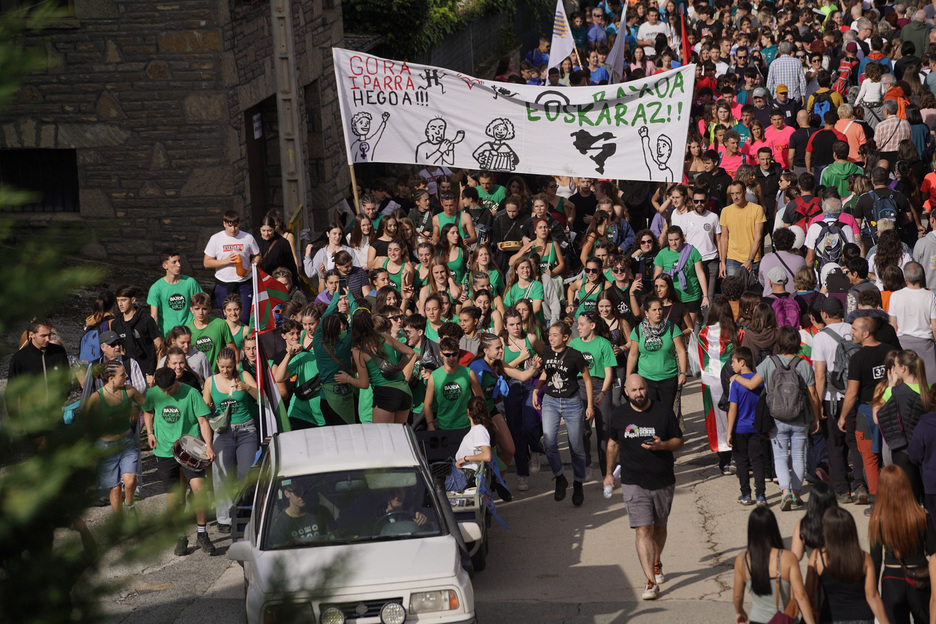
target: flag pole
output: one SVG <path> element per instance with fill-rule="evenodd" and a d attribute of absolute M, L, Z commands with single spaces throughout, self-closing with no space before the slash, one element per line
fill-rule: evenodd
<path fill-rule="evenodd" d="M 361 214 L 362 212 L 360 204 L 360 200 L 358 192 L 358 188 L 355 171 L 353 162 L 348 164 L 351 178 L 352 187 L 352 191 L 355 203 L 354 209 L 356 214 Z"/>
<path fill-rule="evenodd" d="M 259 423 L 261 432 L 260 439 L 264 440 L 266 437 L 263 430 L 263 423 L 265 419 L 263 404 L 263 396 L 264 396 L 262 379 L 263 375 L 262 365 L 260 359 L 262 351 L 260 347 L 259 328 L 259 300 L 257 274 L 257 263 L 252 263 L 252 301 L 254 328 L 254 335 L 257 346 L 257 363 L 256 367 L 258 390 L 257 395 L 258 405 Z"/>

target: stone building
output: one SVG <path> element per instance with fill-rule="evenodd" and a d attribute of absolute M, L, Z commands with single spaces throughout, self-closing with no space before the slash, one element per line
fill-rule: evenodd
<path fill-rule="evenodd" d="M 288 216 L 302 203 L 314 225 L 327 221 L 327 209 L 339 200 L 349 184 L 330 49 L 343 43 L 340 1 L 334 0 L 70 0 L 71 16 L 28 38 L 26 44 L 44 48 L 49 62 L 47 72 L 27 78 L 13 106 L 0 116 L 0 181 L 38 192 L 33 203 L 16 208 L 14 215 L 20 232 L 57 224 L 70 237 L 83 242 L 83 255 L 125 265 L 154 266 L 159 248 L 174 245 L 187 256 L 185 270 L 199 269 L 206 239 L 221 228 L 221 213 L 232 208 L 241 212 L 250 231 L 268 209 L 279 208 Z"/>

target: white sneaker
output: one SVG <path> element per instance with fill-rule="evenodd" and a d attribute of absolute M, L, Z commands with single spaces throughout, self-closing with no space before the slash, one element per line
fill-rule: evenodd
<path fill-rule="evenodd" d="M 528 477 L 518 476 L 516 489 L 519 491 L 529 491 Z"/>
<path fill-rule="evenodd" d="M 643 600 L 655 600 L 659 596 L 660 590 L 660 586 L 655 582 L 649 580 L 641 596 Z"/>
<path fill-rule="evenodd" d="M 541 466 L 541 453 L 531 453 L 529 460 L 529 471 L 531 476 L 540 472 Z"/>

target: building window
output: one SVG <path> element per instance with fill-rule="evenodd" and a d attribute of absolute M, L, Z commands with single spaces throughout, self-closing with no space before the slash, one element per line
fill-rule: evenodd
<path fill-rule="evenodd" d="M 10 212 L 43 212 L 48 213 L 79 212 L 79 183 L 76 150 L 60 149 L 11 149 L 0 151 L 0 188 L 7 190 L 29 191 L 31 195 L 24 204 L 3 208 Z"/>

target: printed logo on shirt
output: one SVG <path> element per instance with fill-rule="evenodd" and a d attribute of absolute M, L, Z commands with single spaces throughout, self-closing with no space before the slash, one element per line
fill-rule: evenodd
<path fill-rule="evenodd" d="M 195 347 L 200 351 L 206 353 L 210 352 L 212 350 L 213 342 L 211 338 L 207 336 L 202 336 L 197 339 L 195 343 Z"/>
<path fill-rule="evenodd" d="M 308 525 L 297 530 L 291 531 L 290 535 L 293 540 L 301 540 L 320 536 L 319 527 L 316 523 L 312 525 Z"/>
<path fill-rule="evenodd" d="M 227 243 L 222 245 L 222 251 L 226 253 L 233 252 L 240 252 L 244 250 L 244 245 L 240 243 L 236 244 L 231 243 Z"/>
<path fill-rule="evenodd" d="M 219 412 L 223 412 L 225 410 L 229 407 L 234 408 L 238 402 L 230 398 L 229 398 L 222 401 L 218 407 Z"/>
<path fill-rule="evenodd" d="M 162 413 L 162 417 L 165 422 L 169 424 L 173 424 L 179 421 L 181 417 L 181 412 L 177 407 L 173 406 L 168 406 L 163 408 Z"/>
<path fill-rule="evenodd" d="M 450 401 L 455 401 L 459 399 L 463 391 L 462 387 L 456 382 L 449 382 L 443 385 L 442 392 L 444 398 Z"/>
<path fill-rule="evenodd" d="M 707 223 L 703 224 L 703 228 L 706 232 L 710 231 L 714 228 L 713 227 L 711 223 Z M 689 229 L 694 229 L 694 224 L 692 228 Z"/>
<path fill-rule="evenodd" d="M 173 294 L 169 296 L 168 302 L 169 308 L 175 311 L 180 311 L 185 309 L 186 305 L 186 299 L 184 295 L 180 294 Z"/>
<path fill-rule="evenodd" d="M 657 435 L 654 427 L 640 427 L 634 424 L 630 424 L 625 429 L 624 434 L 624 438 L 651 438 Z"/>
<path fill-rule="evenodd" d="M 593 368 L 594 366 L 595 360 L 594 362 L 594 357 L 591 353 L 585 352 L 583 350 L 582 354 L 587 363 L 589 369 Z"/>
<path fill-rule="evenodd" d="M 883 379 L 886 375 L 886 367 L 883 365 L 873 367 L 872 371 L 872 375 L 874 380 L 879 380 Z"/>

